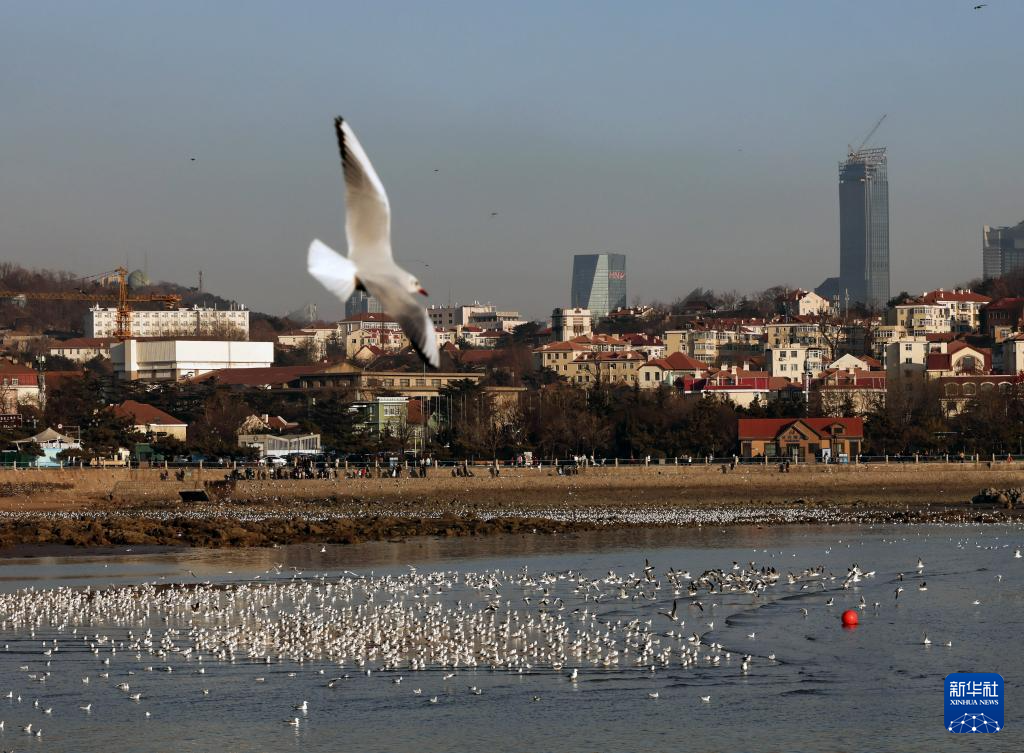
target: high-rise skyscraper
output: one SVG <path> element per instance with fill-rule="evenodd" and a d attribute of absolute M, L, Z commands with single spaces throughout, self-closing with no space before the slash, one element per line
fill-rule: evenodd
<path fill-rule="evenodd" d="M 382 313 L 383 309 L 378 299 L 364 291 L 356 290 L 345 303 L 345 315 L 347 319 L 361 314 L 370 313 Z"/>
<path fill-rule="evenodd" d="M 1024 221 L 1015 226 L 1001 227 L 991 227 L 986 224 L 983 228 L 983 279 L 989 279 L 997 277 L 1024 269 Z"/>
<path fill-rule="evenodd" d="M 848 158 L 839 164 L 840 258 L 839 294 L 845 297 L 848 291 L 850 302 L 859 302 L 875 308 L 883 308 L 890 297 L 889 205 L 886 151 L 884 147 L 860 149 L 849 154 Z"/>
<path fill-rule="evenodd" d="M 571 302 L 573 308 L 588 308 L 595 321 L 607 316 L 611 311 L 627 305 L 626 258 L 624 254 L 612 253 L 578 254 L 574 256 L 572 273 Z"/>

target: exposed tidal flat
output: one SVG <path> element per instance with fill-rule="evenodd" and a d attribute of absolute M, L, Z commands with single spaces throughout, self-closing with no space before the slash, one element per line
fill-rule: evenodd
<path fill-rule="evenodd" d="M 193 471 L 184 483 L 158 480 L 158 471 L 100 470 L 8 471 L 0 488 L 0 546 L 67 545 L 84 547 L 169 545 L 211 547 L 266 546 L 308 542 L 348 544 L 425 535 L 453 537 L 499 534 L 563 533 L 608 528 L 677 526 L 932 522 L 993 522 L 1013 519 L 1018 512 L 967 504 L 984 487 L 1019 487 L 1024 479 L 1024 463 L 909 464 L 795 467 L 783 474 L 773 466 L 741 466 L 725 473 L 715 465 L 590 468 L 577 475 L 559 476 L 549 469 L 505 469 L 495 478 L 483 468 L 467 479 L 436 469 L 429 478 L 358 478 L 236 481 L 211 503 L 175 502 L 180 490 L 223 479 L 223 471 Z"/>

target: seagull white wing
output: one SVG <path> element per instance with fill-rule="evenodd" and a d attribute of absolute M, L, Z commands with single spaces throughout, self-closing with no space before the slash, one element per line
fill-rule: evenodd
<path fill-rule="evenodd" d="M 324 286 L 344 302 L 348 300 L 356 288 L 356 266 L 347 258 L 330 248 L 319 240 L 314 240 L 310 246 L 307 259 L 307 268 L 309 273 Z"/>
<path fill-rule="evenodd" d="M 433 368 L 439 368 L 439 353 L 434 328 L 425 308 L 414 297 L 395 284 L 365 279 L 363 281 L 369 292 L 381 302 L 383 310 L 398 322 L 418 354 Z"/>
<path fill-rule="evenodd" d="M 390 235 L 390 207 L 384 188 L 370 161 L 350 126 L 339 116 L 334 121 L 346 186 L 346 230 L 349 246 L 348 258 L 365 268 L 392 259 Z"/>

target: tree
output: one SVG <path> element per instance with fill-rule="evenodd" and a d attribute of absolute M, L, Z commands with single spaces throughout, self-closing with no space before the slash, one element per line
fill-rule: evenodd
<path fill-rule="evenodd" d="M 208 456 L 232 456 L 240 454 L 241 449 L 238 443 L 237 429 L 252 412 L 251 408 L 243 399 L 225 390 L 221 389 L 212 393 L 204 403 L 202 415 L 188 428 L 188 445 L 193 449 Z"/>

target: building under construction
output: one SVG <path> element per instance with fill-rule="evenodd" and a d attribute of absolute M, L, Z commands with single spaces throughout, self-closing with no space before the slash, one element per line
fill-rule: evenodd
<path fill-rule="evenodd" d="M 839 165 L 840 243 L 840 286 L 848 292 L 851 300 L 860 302 L 874 308 L 883 308 L 890 297 L 889 206 L 886 149 L 882 148 L 859 149 Z"/>

